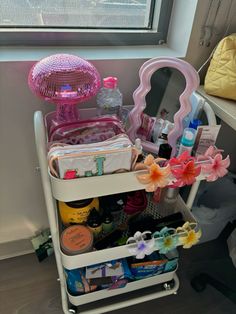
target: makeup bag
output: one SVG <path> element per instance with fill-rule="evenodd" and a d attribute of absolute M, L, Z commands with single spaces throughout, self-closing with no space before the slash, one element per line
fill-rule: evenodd
<path fill-rule="evenodd" d="M 205 77 L 204 88 L 206 92 L 211 95 L 233 100 L 236 100 L 236 32 L 222 39 L 215 50 L 208 69 Z"/>
<path fill-rule="evenodd" d="M 108 140 L 101 142 L 82 145 L 67 145 L 60 144 L 56 145 L 49 150 L 48 157 L 49 166 L 51 174 L 62 179 L 72 179 L 80 177 L 97 176 L 105 174 L 128 171 L 132 170 L 137 159 L 139 152 L 133 145 L 128 136 L 124 134 L 120 134 Z"/>
<path fill-rule="evenodd" d="M 63 123 L 55 126 L 50 129 L 48 136 L 49 145 L 50 144 L 57 142 L 69 144 L 73 145 L 80 144 L 84 144 L 100 142 L 106 140 L 115 136 L 119 134 L 125 133 L 120 121 L 116 116 L 102 116 L 80 121 L 68 122 Z"/>

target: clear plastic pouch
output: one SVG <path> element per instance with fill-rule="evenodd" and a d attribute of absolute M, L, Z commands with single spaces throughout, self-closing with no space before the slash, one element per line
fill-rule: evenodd
<path fill-rule="evenodd" d="M 102 117 L 97 117 L 85 120 L 79 121 L 67 122 L 50 128 L 48 136 L 49 145 L 50 144 L 57 142 L 69 144 L 73 145 L 82 144 L 101 142 L 113 137 L 119 134 L 125 133 L 125 132 L 120 121 L 117 117 L 109 116 L 104 116 Z"/>
<path fill-rule="evenodd" d="M 128 136 L 124 134 L 120 134 L 108 140 L 101 142 L 83 145 L 70 145 L 56 144 L 49 150 L 48 157 L 49 167 L 53 176 L 65 179 L 72 179 L 80 177 L 97 176 L 112 173 L 129 171 L 133 169 L 137 159 L 139 152 L 133 145 Z"/>

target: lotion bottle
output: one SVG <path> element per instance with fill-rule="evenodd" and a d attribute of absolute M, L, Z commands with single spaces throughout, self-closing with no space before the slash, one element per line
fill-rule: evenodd
<path fill-rule="evenodd" d="M 189 155 L 191 155 L 195 140 L 196 132 L 196 130 L 192 128 L 185 128 L 183 134 L 182 138 L 181 139 L 179 149 L 178 156 L 182 154 L 183 152 L 188 151 L 189 153 Z"/>

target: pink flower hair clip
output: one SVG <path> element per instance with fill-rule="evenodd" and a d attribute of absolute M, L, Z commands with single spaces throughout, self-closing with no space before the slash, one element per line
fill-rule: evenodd
<path fill-rule="evenodd" d="M 171 168 L 171 172 L 175 179 L 176 179 L 172 185 L 172 187 L 181 187 L 185 185 L 191 185 L 196 181 L 196 177 L 201 173 L 201 167 L 196 165 L 194 157 L 191 157 L 187 151 L 185 151 L 178 157 L 171 158 L 169 162 L 167 163 L 169 164 Z"/>
<path fill-rule="evenodd" d="M 216 180 L 220 177 L 221 177 L 225 176 L 228 172 L 227 168 L 229 167 L 230 163 L 230 158 L 228 154 L 224 160 L 221 153 L 223 151 L 211 146 L 210 146 L 203 156 L 199 156 L 197 160 L 202 161 L 202 163 L 201 167 L 203 174 L 207 175 L 206 176 L 206 181 L 211 182 Z M 206 162 L 205 164 L 203 161 L 204 159 Z"/>

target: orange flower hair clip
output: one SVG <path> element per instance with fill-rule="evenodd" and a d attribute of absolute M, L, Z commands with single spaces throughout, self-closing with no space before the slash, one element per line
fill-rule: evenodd
<path fill-rule="evenodd" d="M 143 174 L 137 175 L 137 180 L 138 178 L 139 182 L 146 185 L 146 189 L 144 189 L 148 192 L 154 192 L 158 187 L 162 188 L 168 185 L 170 179 L 169 177 L 171 173 L 169 164 L 165 167 L 160 167 L 157 163 L 166 159 L 160 158 L 155 159 L 150 153 L 145 159 L 143 165 L 136 169 L 142 170 L 146 170 L 149 172 Z"/>

